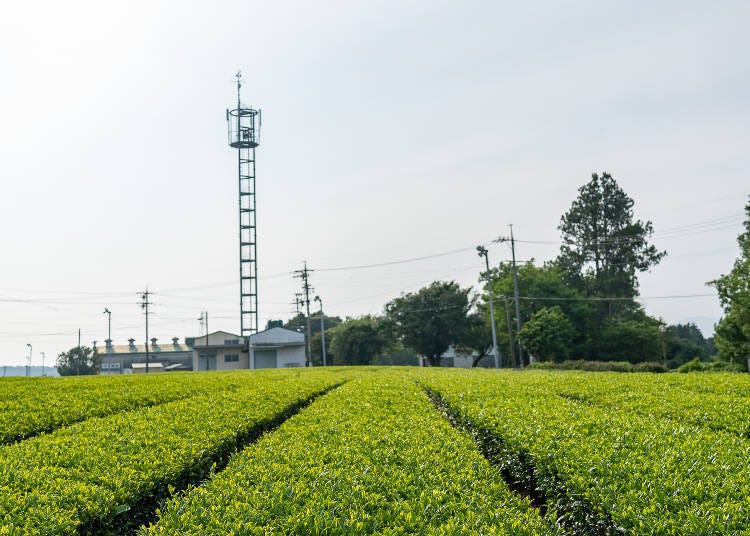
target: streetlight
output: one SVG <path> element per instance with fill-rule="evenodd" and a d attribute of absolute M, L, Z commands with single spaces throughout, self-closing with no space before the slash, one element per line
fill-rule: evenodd
<path fill-rule="evenodd" d="M 32 358 L 32 354 L 33 348 L 31 344 L 27 342 L 27 347 L 29 347 L 29 352 L 26 377 L 27 376 L 28 378 L 31 374 L 30 371 Z"/>
<path fill-rule="evenodd" d="M 316 295 L 314 301 L 320 302 L 320 321 L 321 327 L 322 347 L 322 351 L 323 367 L 327 366 L 326 349 L 325 336 L 324 319 L 322 301 L 320 297 Z"/>
<path fill-rule="evenodd" d="M 107 308 L 106 307 L 102 313 L 108 315 L 108 335 L 106 343 L 105 343 L 107 347 L 111 346 L 111 311 Z M 107 351 L 109 351 L 109 348 L 107 348 Z"/>
<path fill-rule="evenodd" d="M 488 250 L 482 245 L 476 247 L 479 256 L 484 257 L 486 265 L 486 273 L 490 307 L 490 315 L 492 331 L 492 336 L 493 352 L 495 368 L 500 368 L 501 366 L 497 344 L 496 328 L 495 323 L 492 281 L 488 258 Z"/>

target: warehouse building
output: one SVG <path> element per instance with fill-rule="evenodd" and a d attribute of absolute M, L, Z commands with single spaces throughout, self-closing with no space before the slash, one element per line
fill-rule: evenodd
<path fill-rule="evenodd" d="M 95 342 L 94 347 L 99 353 L 101 359 L 100 374 L 124 374 L 136 372 L 145 372 L 146 354 L 145 344 L 135 344 L 135 339 L 130 338 L 127 345 L 113 345 L 111 340 L 105 340 L 105 347 L 97 347 Z M 176 370 L 193 370 L 193 350 L 188 344 L 179 342 L 179 338 L 174 337 L 170 344 L 159 345 L 157 338 L 152 338 L 149 347 L 149 372 Z"/>
<path fill-rule="evenodd" d="M 272 368 L 305 367 L 305 343 L 303 334 L 283 328 L 276 327 L 253 334 L 248 337 L 243 337 L 220 331 L 189 340 L 194 348 L 192 370 L 226 370 Z"/>
<path fill-rule="evenodd" d="M 160 345 L 157 338 L 152 338 L 149 347 L 149 372 L 205 370 L 230 370 L 272 368 L 305 367 L 305 348 L 304 335 L 294 331 L 276 327 L 245 337 L 222 331 L 218 331 L 199 337 L 186 337 L 184 343 L 180 343 L 179 338 L 174 337 L 171 344 Z M 105 347 L 98 347 L 93 343 L 101 358 L 100 374 L 124 374 L 145 372 L 146 348 L 144 344 L 135 344 L 135 339 L 130 338 L 128 345 L 114 345 L 107 339 Z"/>

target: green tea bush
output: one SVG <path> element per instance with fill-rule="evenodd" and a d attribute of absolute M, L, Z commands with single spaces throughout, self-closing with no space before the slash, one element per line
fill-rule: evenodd
<path fill-rule="evenodd" d="M 316 401 L 277 430 L 235 457 L 225 470 L 208 483 L 174 499 L 161 511 L 159 521 L 142 532 L 140 536 L 254 534 L 350 535 L 365 534 L 402 535 L 411 534 L 442 535 L 471 534 L 522 535 L 554 534 L 553 528 L 525 501 L 509 491 L 500 474 L 481 456 L 468 436 L 453 429 L 434 409 L 421 389 L 413 382 L 399 377 L 404 371 L 382 371 L 351 382 Z"/>
<path fill-rule="evenodd" d="M 572 373 L 542 374 L 523 375 L 476 371 L 447 373 L 439 370 L 420 371 L 421 381 L 441 395 L 454 410 L 503 440 L 510 448 L 532 461 L 543 487 L 563 483 L 567 496 L 582 497 L 600 516 L 609 517 L 630 534 L 646 535 L 723 534 L 745 534 L 750 524 L 750 473 L 746 468 L 750 455 L 750 441 L 741 436 L 650 414 L 649 408 L 659 409 L 660 398 L 639 397 L 638 391 L 632 392 L 632 405 L 641 404 L 641 412 L 621 411 L 616 406 L 606 404 L 607 390 L 590 393 L 573 384 L 570 390 L 564 381 L 575 382 L 578 377 Z M 631 375 L 644 383 L 670 375 Z M 698 407 L 703 396 L 695 392 L 684 396 L 694 398 Z M 610 376 L 588 376 L 595 386 L 596 379 Z M 608 388 L 611 394 L 615 381 Z"/>
<path fill-rule="evenodd" d="M 122 518 L 145 516 L 156 506 L 156 499 L 169 492 L 170 485 L 190 483 L 205 476 L 213 463 L 227 457 L 245 441 L 262 432 L 280 415 L 312 396 L 344 380 L 338 373 L 321 370 L 303 372 L 242 374 L 243 384 L 232 384 L 231 375 L 213 374 L 214 378 L 226 380 L 226 389 L 155 406 L 87 420 L 31 439 L 0 448 L 0 513 L 0 535 L 11 534 L 57 535 L 81 532 L 108 533 L 110 527 L 120 524 Z"/>

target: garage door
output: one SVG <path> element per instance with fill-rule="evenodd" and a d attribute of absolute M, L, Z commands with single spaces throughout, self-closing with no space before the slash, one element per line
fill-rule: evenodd
<path fill-rule="evenodd" d="M 277 357 L 276 350 L 275 349 L 271 350 L 257 350 L 254 352 L 255 360 L 255 369 L 268 368 L 277 368 Z"/>

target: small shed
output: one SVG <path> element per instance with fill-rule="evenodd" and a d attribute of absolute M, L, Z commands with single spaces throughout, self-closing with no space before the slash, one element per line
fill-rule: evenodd
<path fill-rule="evenodd" d="M 250 357 L 250 368 L 258 369 L 265 368 L 305 367 L 305 338 L 303 334 L 280 327 L 274 327 L 248 336 L 248 346 Z"/>

